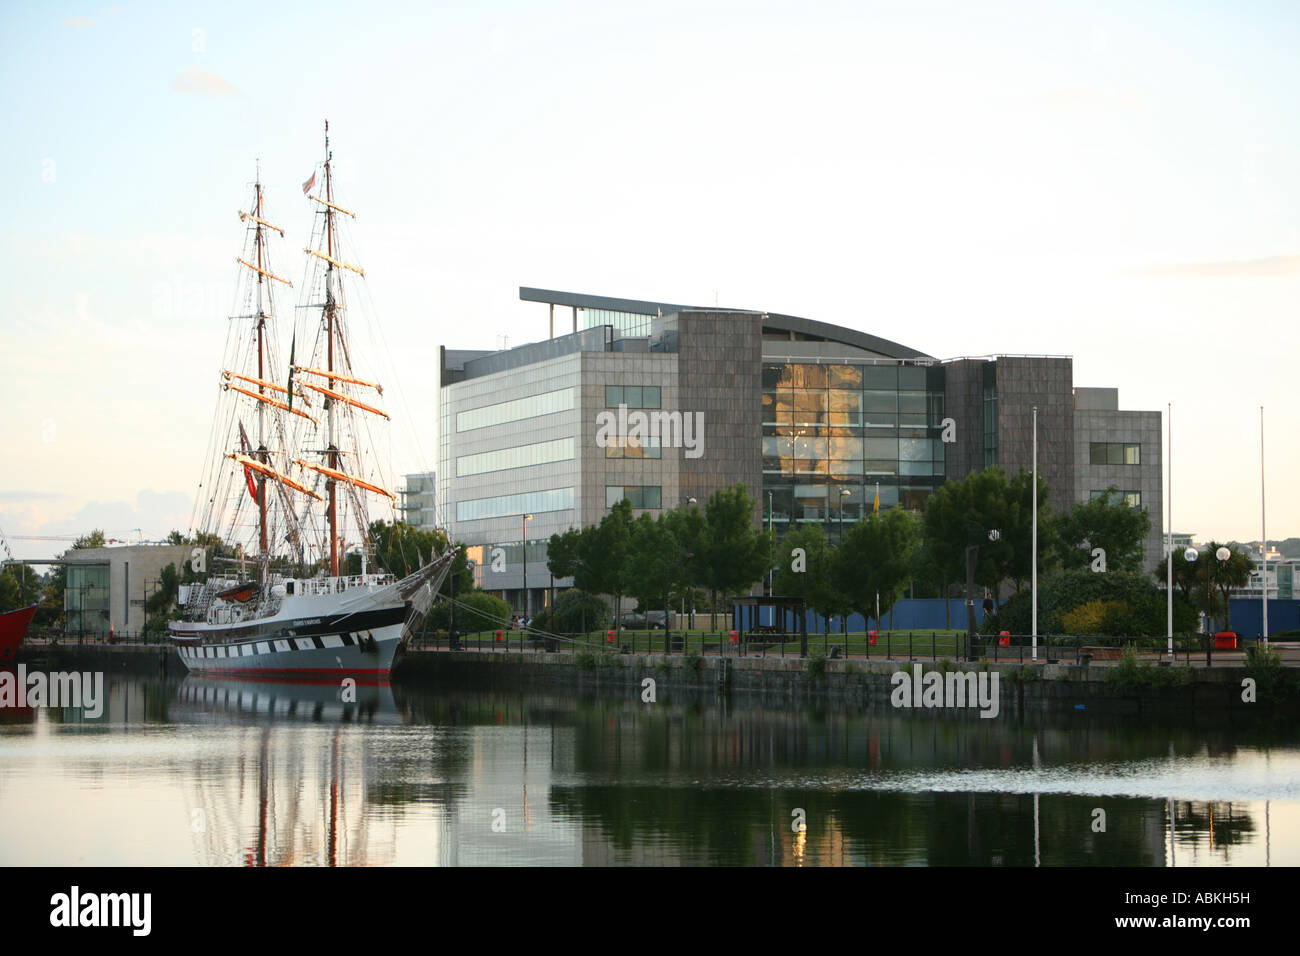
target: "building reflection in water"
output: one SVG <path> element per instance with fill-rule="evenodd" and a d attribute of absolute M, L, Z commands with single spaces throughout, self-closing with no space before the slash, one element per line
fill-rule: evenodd
<path fill-rule="evenodd" d="M 23 831 L 0 847 L 0 862 L 19 864 L 77 859 L 77 840 L 96 840 L 95 862 L 225 865 L 1014 865 L 1220 866 L 1230 864 L 1299 863 L 1300 804 L 1293 797 L 1300 755 L 1294 740 L 1207 744 L 1202 731 L 1090 725 L 1024 727 L 1007 722 L 734 706 L 715 699 L 655 704 L 575 699 L 572 695 L 489 690 L 422 693 L 396 686 L 356 687 L 356 700 L 344 701 L 337 686 L 188 679 L 179 684 L 112 678 L 104 717 L 92 721 L 75 712 L 38 711 L 0 729 L 0 818 L 25 821 Z M 1098 806 L 1108 814 L 1105 833 L 1090 826 Z M 807 830 L 791 828 L 794 810 L 803 811 Z"/>

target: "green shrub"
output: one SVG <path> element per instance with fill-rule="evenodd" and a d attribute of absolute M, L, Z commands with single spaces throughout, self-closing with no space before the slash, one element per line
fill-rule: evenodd
<path fill-rule="evenodd" d="M 534 627 L 553 633 L 576 634 L 602 628 L 610 617 L 609 608 L 600 596 L 572 587 L 560 593 L 556 598 L 553 606 L 538 613 Z"/>
<path fill-rule="evenodd" d="M 1154 637 L 1166 634 L 1166 595 L 1147 575 L 1135 572 L 1094 573 L 1085 569 L 1052 574 L 1039 583 L 1039 633 L 1058 634 L 1072 633 L 1065 625 L 1065 616 L 1095 601 L 1111 605 L 1098 623 L 1099 632 L 1117 636 Z M 981 626 L 982 633 L 993 634 L 1006 629 L 1014 634 L 1029 634 L 1032 629 L 1031 593 L 1026 589 L 1012 597 L 995 613 L 987 616 Z M 1196 613 L 1191 604 L 1181 594 L 1174 594 L 1174 633 L 1191 634 L 1196 628 Z M 1127 605 L 1126 609 L 1112 606 Z"/>
<path fill-rule="evenodd" d="M 1282 662 L 1280 649 L 1273 647 L 1265 648 L 1259 641 L 1247 647 L 1246 660 L 1246 674 L 1256 682 L 1257 701 L 1271 701 L 1291 695 L 1297 691 L 1297 678 L 1295 673 L 1287 669 Z"/>
<path fill-rule="evenodd" d="M 815 678 L 819 679 L 825 676 L 826 672 L 826 659 L 823 651 L 819 649 L 813 649 L 810 653 L 806 663 L 806 669 L 809 676 Z"/>

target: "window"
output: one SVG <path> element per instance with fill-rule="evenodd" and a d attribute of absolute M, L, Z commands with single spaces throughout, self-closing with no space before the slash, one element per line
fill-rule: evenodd
<path fill-rule="evenodd" d="M 634 509 L 661 509 L 661 486 L 606 486 L 606 508 L 612 507 L 622 500 L 628 500 Z"/>
<path fill-rule="evenodd" d="M 574 388 L 565 388 L 520 399 L 460 412 L 456 417 L 456 431 L 461 432 L 573 409 L 574 405 Z"/>
<path fill-rule="evenodd" d="M 656 409 L 661 408 L 661 391 L 659 386 L 605 385 L 605 407 L 616 408 L 621 405 L 626 405 L 630 408 L 647 408 Z"/>
<path fill-rule="evenodd" d="M 574 438 L 565 438 L 552 441 L 536 443 L 460 457 L 456 459 L 456 474 L 460 477 L 574 459 Z"/>
<path fill-rule="evenodd" d="M 1090 447 L 1090 464 L 1097 465 L 1141 465 L 1140 443 L 1099 442 L 1091 442 Z"/>
<path fill-rule="evenodd" d="M 624 437 L 616 437 L 611 444 L 605 446 L 605 458 L 610 459 L 661 459 L 660 437 L 647 438 L 643 443 L 636 439 Z"/>
<path fill-rule="evenodd" d="M 456 521 L 467 521 L 571 509 L 573 508 L 573 487 L 460 501 L 456 502 Z"/>
<path fill-rule="evenodd" d="M 1133 490 L 1117 491 L 1118 497 L 1123 504 L 1133 508 L 1141 508 L 1141 492 Z M 1094 490 L 1090 492 L 1090 500 L 1096 500 L 1105 497 L 1109 492 L 1106 490 Z"/>

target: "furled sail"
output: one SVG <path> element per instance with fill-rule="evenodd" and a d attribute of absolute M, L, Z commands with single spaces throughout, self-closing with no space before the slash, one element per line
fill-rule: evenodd
<path fill-rule="evenodd" d="M 294 371 L 306 373 L 351 383 L 375 388 L 379 394 L 383 395 L 383 388 L 380 384 L 334 371 L 296 366 L 292 366 Z"/>
<path fill-rule="evenodd" d="M 294 464 L 316 471 L 336 480 L 344 482 L 369 491 L 387 496 L 392 500 L 396 500 L 396 495 L 378 486 L 335 469 L 295 459 Z"/>
<path fill-rule="evenodd" d="M 260 462 L 245 455 L 237 453 L 231 453 L 226 456 L 249 468 L 251 468 L 261 473 L 274 478 L 283 484 L 300 492 L 308 495 L 318 500 L 323 500 L 319 494 L 305 487 L 291 478 Z"/>
<path fill-rule="evenodd" d="M 241 388 L 232 384 L 225 384 L 225 388 L 238 392 L 259 401 L 269 404 L 286 411 L 290 411 L 294 414 L 307 419 L 311 421 L 315 424 L 319 424 L 316 419 L 299 409 L 290 409 L 286 404 L 268 396 L 264 395 Z"/>
<path fill-rule="evenodd" d="M 379 409 L 361 402 L 337 391 L 305 381 L 299 381 L 300 385 L 314 390 L 331 398 L 361 409 L 381 416 L 386 419 L 391 419 L 387 413 Z"/>

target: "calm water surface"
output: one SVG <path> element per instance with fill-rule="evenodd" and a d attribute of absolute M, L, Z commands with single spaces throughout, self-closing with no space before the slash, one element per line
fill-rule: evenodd
<path fill-rule="evenodd" d="M 189 679 L 180 681 L 110 678 L 104 715 L 94 720 L 75 710 L 0 713 L 0 863 L 7 865 L 693 864 L 754 865 L 1074 865 L 1211 866 L 1300 864 L 1300 739 L 1291 734 L 1146 726 L 1134 721 L 1019 726 L 1010 720 L 963 720 L 764 707 L 743 699 L 653 703 L 502 691 L 433 693 L 402 688 L 358 688 L 358 704 L 343 708 L 336 688 Z"/>

